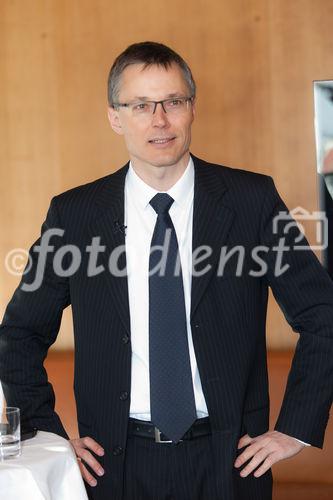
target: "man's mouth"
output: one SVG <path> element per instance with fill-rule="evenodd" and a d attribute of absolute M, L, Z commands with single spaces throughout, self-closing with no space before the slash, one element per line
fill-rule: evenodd
<path fill-rule="evenodd" d="M 166 144 L 170 142 L 176 138 L 174 137 L 168 137 L 166 138 L 155 138 L 148 141 L 149 143 L 154 144 Z"/>

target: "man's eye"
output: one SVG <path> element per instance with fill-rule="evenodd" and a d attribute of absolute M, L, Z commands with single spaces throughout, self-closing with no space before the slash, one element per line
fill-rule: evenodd
<path fill-rule="evenodd" d="M 139 103 L 135 105 L 134 104 L 133 109 L 135 111 L 146 111 L 148 108 L 148 104 L 146 103 Z"/>
<path fill-rule="evenodd" d="M 180 99 L 174 99 L 170 101 L 170 105 L 173 107 L 176 107 L 181 105 L 182 104 L 182 100 Z"/>

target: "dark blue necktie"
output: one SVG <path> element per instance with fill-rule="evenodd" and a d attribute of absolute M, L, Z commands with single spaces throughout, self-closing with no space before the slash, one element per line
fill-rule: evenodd
<path fill-rule="evenodd" d="M 158 215 L 151 243 L 151 249 L 149 263 L 149 352 L 150 386 L 151 419 L 155 426 L 172 441 L 178 442 L 196 419 L 196 411 L 191 371 L 187 332 L 184 292 L 177 237 L 172 221 L 168 212 L 174 200 L 167 193 L 159 193 L 152 198 L 150 203 Z M 155 246 L 162 246 L 168 243 L 167 260 L 163 262 L 161 248 L 153 250 Z"/>

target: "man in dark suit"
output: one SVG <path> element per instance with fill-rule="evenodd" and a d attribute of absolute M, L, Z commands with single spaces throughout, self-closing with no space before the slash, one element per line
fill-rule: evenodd
<path fill-rule="evenodd" d="M 54 394 L 42 365 L 49 347 L 56 339 L 64 307 L 72 305 L 75 342 L 75 390 L 80 438 L 71 440 L 91 499 L 158 500 L 269 500 L 272 493 L 271 465 L 300 451 L 306 444 L 322 447 L 331 401 L 333 354 L 333 284 L 291 220 L 269 176 L 209 164 L 188 153 L 195 108 L 195 86 L 190 69 L 181 57 L 164 45 L 148 42 L 130 46 L 115 60 L 109 76 L 109 120 L 114 131 L 124 136 L 131 161 L 115 173 L 53 197 L 38 245 L 30 248 L 31 263 L 6 310 L 0 333 L 0 376 L 8 403 L 21 408 L 23 420 L 41 429 L 68 437 L 54 409 Z M 274 430 L 269 432 L 269 404 L 265 333 L 268 286 L 274 294 L 292 328 L 300 334 L 280 414 Z"/>

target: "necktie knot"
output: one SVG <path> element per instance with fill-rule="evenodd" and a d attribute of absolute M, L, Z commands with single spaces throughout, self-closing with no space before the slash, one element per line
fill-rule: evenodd
<path fill-rule="evenodd" d="M 150 204 L 158 215 L 167 213 L 169 210 L 174 201 L 174 199 L 166 193 L 158 193 L 150 200 Z"/>

